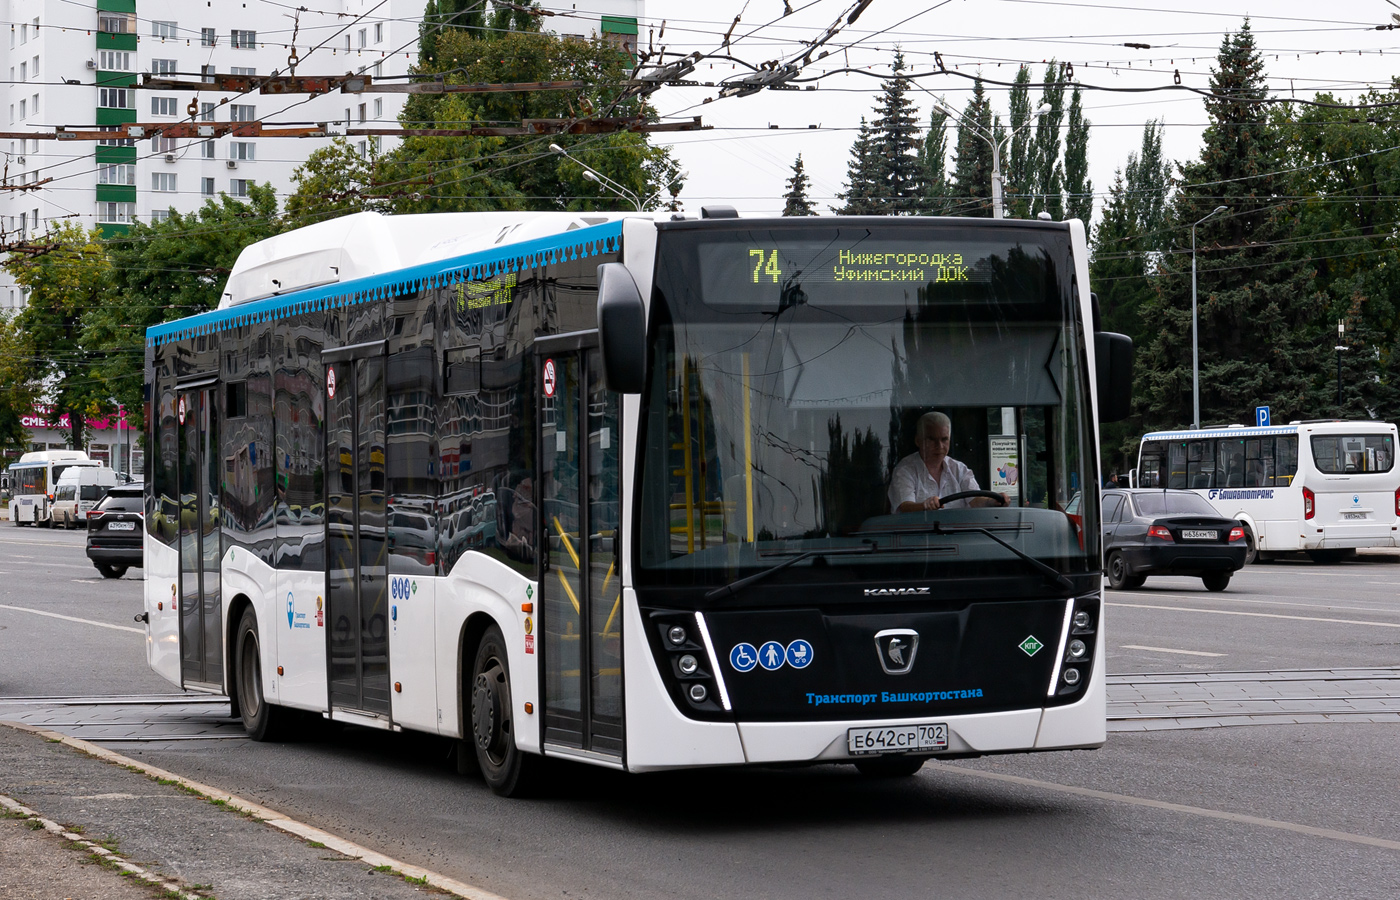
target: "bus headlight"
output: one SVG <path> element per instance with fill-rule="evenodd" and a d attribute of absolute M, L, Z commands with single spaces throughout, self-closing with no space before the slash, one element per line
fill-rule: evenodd
<path fill-rule="evenodd" d="M 1066 685 L 1073 686 L 1077 685 L 1080 681 L 1081 676 L 1079 670 L 1075 668 L 1066 668 L 1063 673 L 1062 677 Z"/>
<path fill-rule="evenodd" d="M 1082 640 L 1076 639 L 1070 642 L 1068 646 L 1068 656 L 1070 660 L 1078 661 L 1084 658 L 1087 652 L 1086 644 Z"/>
<path fill-rule="evenodd" d="M 703 702 L 708 696 L 706 685 L 697 683 L 690 686 L 688 693 L 693 702 L 699 703 Z"/>
<path fill-rule="evenodd" d="M 680 672 L 684 675 L 689 676 L 694 674 L 698 668 L 698 661 L 693 655 L 687 654 L 680 658 L 678 665 Z"/>
<path fill-rule="evenodd" d="M 685 643 L 687 638 L 686 630 L 682 626 L 676 625 L 670 628 L 667 633 L 667 639 L 671 644 L 679 647 Z"/>

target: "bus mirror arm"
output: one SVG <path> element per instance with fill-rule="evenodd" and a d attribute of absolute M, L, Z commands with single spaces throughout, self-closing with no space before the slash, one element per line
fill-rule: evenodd
<path fill-rule="evenodd" d="M 1096 381 L 1098 404 L 1098 421 L 1103 422 L 1115 422 L 1125 420 L 1131 413 L 1134 350 L 1131 338 L 1124 335 L 1108 332 L 1095 332 Z"/>
<path fill-rule="evenodd" d="M 645 384 L 646 352 L 646 317 L 644 304 L 639 289 L 627 268 L 622 263 L 606 263 L 598 266 L 598 327 L 605 385 L 608 389 L 623 394 L 640 394 Z"/>

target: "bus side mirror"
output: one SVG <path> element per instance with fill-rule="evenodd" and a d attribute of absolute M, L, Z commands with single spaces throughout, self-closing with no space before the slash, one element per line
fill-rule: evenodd
<path fill-rule="evenodd" d="M 644 304 L 636 283 L 624 265 L 619 263 L 606 263 L 598 266 L 598 327 L 605 385 L 611 391 L 627 394 L 641 393 L 645 383 L 646 353 L 646 321 Z"/>
<path fill-rule="evenodd" d="M 1099 407 L 1098 418 L 1100 422 L 1115 422 L 1127 419 L 1131 412 L 1133 371 L 1133 346 L 1131 338 L 1124 335 L 1107 332 L 1095 332 L 1095 340 L 1097 369 L 1096 382 Z"/>

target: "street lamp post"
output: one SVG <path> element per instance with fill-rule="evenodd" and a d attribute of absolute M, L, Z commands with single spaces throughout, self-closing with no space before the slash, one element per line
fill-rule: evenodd
<path fill-rule="evenodd" d="M 558 144 L 550 143 L 549 150 L 554 153 L 563 156 L 580 166 L 583 170 L 583 177 L 587 180 L 591 181 L 634 204 L 636 211 L 643 212 L 643 204 L 639 196 L 615 181 L 598 172 L 571 155 Z"/>
<path fill-rule="evenodd" d="M 1338 415 L 1340 416 L 1343 403 L 1342 380 L 1342 352 L 1347 348 L 1342 344 L 1344 333 L 1344 319 L 1339 319 L 1337 331 L 1338 335 L 1338 341 L 1335 347 L 1337 355 L 1337 399 Z"/>
<path fill-rule="evenodd" d="M 1002 148 L 1021 131 L 1028 127 L 1034 121 L 1049 111 L 1048 105 L 1042 103 L 1036 110 L 1034 115 L 1017 128 L 1009 131 L 1001 141 L 997 141 L 994 135 L 985 134 L 977 123 L 954 111 L 935 96 L 934 107 L 946 116 L 957 119 L 969 127 L 971 133 L 988 144 L 992 152 L 992 192 L 993 218 L 998 220 L 1005 217 L 1000 159 Z"/>
<path fill-rule="evenodd" d="M 1223 205 L 1217 207 L 1211 212 L 1194 223 L 1191 228 L 1191 264 L 1192 286 L 1192 345 L 1193 429 L 1200 428 L 1199 377 L 1197 291 L 1196 242 L 1196 227 L 1211 217 L 1228 209 L 1228 207 Z"/>

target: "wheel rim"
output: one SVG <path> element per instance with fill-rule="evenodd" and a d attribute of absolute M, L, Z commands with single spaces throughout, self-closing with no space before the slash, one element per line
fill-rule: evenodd
<path fill-rule="evenodd" d="M 1114 553 L 1110 559 L 1109 575 L 1111 583 L 1115 584 L 1120 584 L 1124 581 L 1125 575 L 1125 565 L 1120 554 Z"/>
<path fill-rule="evenodd" d="M 255 633 L 251 629 L 245 634 L 240 657 L 240 674 L 241 702 L 248 718 L 254 719 L 259 715 L 261 704 L 261 690 L 259 664 L 259 651 Z"/>
<path fill-rule="evenodd" d="M 505 671 L 499 660 L 493 656 L 487 660 L 484 668 L 475 678 L 473 688 L 472 716 L 473 730 L 477 745 L 494 767 L 503 765 L 507 757 L 509 720 L 503 697 L 505 688 Z"/>

